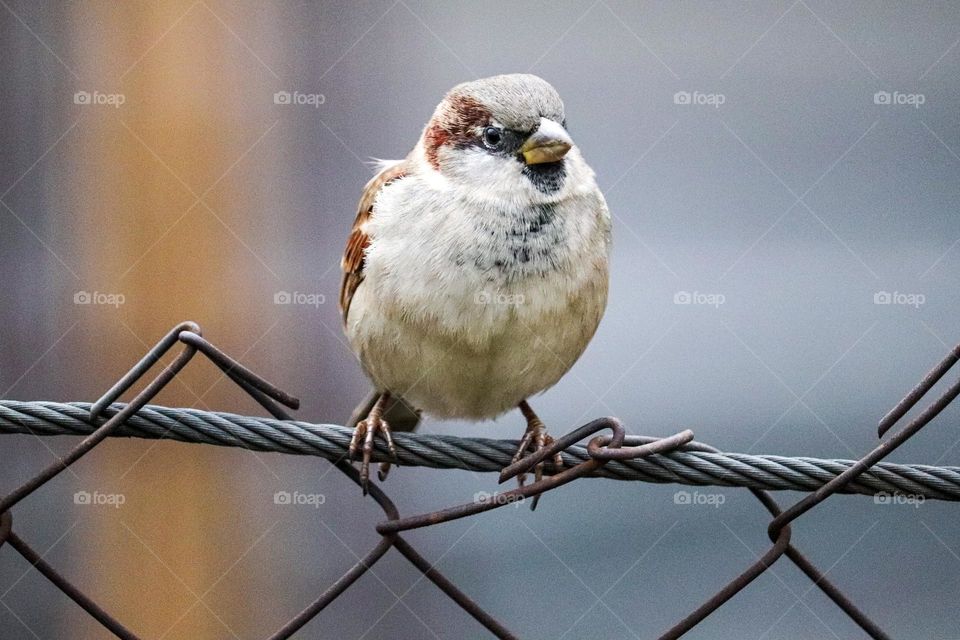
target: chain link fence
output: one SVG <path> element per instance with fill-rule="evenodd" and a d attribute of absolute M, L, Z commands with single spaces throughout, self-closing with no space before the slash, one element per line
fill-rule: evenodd
<path fill-rule="evenodd" d="M 443 436 L 395 434 L 400 464 L 499 472 L 502 483 L 545 462 L 547 474 L 542 480 L 509 491 L 476 494 L 473 501 L 432 512 L 404 517 L 379 485 L 370 485 L 370 495 L 383 510 L 386 518 L 375 526 L 381 540 L 301 612 L 270 636 L 270 640 L 288 639 L 321 612 L 393 548 L 498 639 L 517 638 L 501 621 L 481 608 L 403 538 L 403 532 L 474 515 L 535 497 L 585 476 L 665 483 L 743 487 L 753 493 L 772 517 L 767 527 L 771 548 L 704 603 L 659 636 L 661 640 L 680 638 L 785 556 L 872 638 L 890 638 L 804 555 L 792 541 L 791 523 L 837 492 L 873 495 L 881 501 L 900 497 L 960 501 L 960 468 L 889 464 L 881 461 L 935 418 L 960 394 L 959 379 L 899 430 L 857 461 L 723 453 L 695 440 L 690 430 L 659 438 L 628 436 L 617 418 L 601 418 L 577 428 L 536 453 L 510 464 L 517 442 Z M 110 436 L 158 438 L 325 457 L 358 486 L 359 474 L 347 458 L 351 429 L 293 421 L 286 409 L 298 409 L 298 400 L 272 385 L 206 340 L 195 322 L 178 324 L 99 400 L 94 404 L 0 401 L 0 433 L 86 436 L 72 450 L 0 499 L 0 548 L 8 546 L 118 638 L 133 640 L 140 638 L 50 565 L 15 531 L 11 509 Z M 147 405 L 182 369 L 200 352 L 271 414 L 272 419 Z M 956 346 L 880 422 L 878 432 L 881 439 L 921 401 L 960 358 L 960 346 Z M 128 404 L 115 403 L 179 343 L 183 348 Z M 768 491 L 787 489 L 808 492 L 804 497 L 784 510 Z M 391 458 L 379 441 L 374 460 L 385 461 Z M 564 464 L 558 469 L 550 462 L 559 451 Z M 589 437 L 587 446 L 575 444 Z"/>

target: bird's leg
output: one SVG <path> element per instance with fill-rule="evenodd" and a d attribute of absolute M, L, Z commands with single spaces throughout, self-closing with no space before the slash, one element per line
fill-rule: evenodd
<path fill-rule="evenodd" d="M 404 431 L 410 431 L 414 430 L 421 416 L 421 412 L 413 408 L 401 398 L 391 396 L 392 404 L 385 403 L 384 410 L 384 414 L 395 416 L 390 419 L 395 421 L 394 428 Z M 397 462 L 395 450 L 391 450 L 394 460 L 379 463 L 378 477 L 381 482 L 385 481 L 392 467 L 392 464 Z M 401 412 L 390 413 L 399 405 L 402 407 Z M 412 426 L 410 422 L 410 413 L 415 416 Z M 390 431 L 386 434 L 390 438 Z M 407 411 L 406 416 L 402 411 Z"/>
<path fill-rule="evenodd" d="M 543 422 L 534 412 L 526 400 L 522 400 L 518 406 L 527 421 L 527 428 L 511 463 L 516 463 L 529 453 L 533 453 L 553 443 L 554 439 L 549 435 Z M 534 466 L 535 481 L 539 482 L 543 476 L 544 461 Z M 562 468 L 563 464 L 561 456 L 558 451 L 553 458 L 553 464 L 558 469 Z M 523 488 L 526 478 L 526 472 L 517 476 L 519 486 Z M 540 497 L 536 496 L 531 504 L 531 510 L 535 509 Z"/>
<path fill-rule="evenodd" d="M 390 398 L 390 392 L 384 392 L 376 401 L 366 418 L 357 423 L 348 448 L 348 459 L 353 460 L 362 439 L 363 443 L 362 450 L 363 454 L 360 474 L 363 493 L 366 496 L 368 489 L 370 460 L 374 449 L 374 439 L 377 432 L 381 432 L 386 442 L 392 458 L 396 460 L 397 454 L 389 426 L 383 418 L 384 410 Z"/>

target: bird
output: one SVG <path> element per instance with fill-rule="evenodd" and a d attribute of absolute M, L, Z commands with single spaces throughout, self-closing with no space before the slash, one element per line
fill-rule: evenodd
<path fill-rule="evenodd" d="M 452 88 L 436 107 L 412 151 L 402 160 L 379 161 L 379 172 L 365 185 L 343 255 L 339 307 L 347 340 L 373 388 L 347 423 L 354 428 L 348 450 L 349 461 L 362 449 L 360 479 L 364 494 L 368 492 L 369 468 L 376 435 L 381 435 L 394 462 L 397 456 L 391 430 L 413 431 L 423 413 L 439 419 L 489 420 L 518 408 L 527 423 L 513 462 L 554 442 L 527 400 L 556 384 L 580 357 L 597 330 L 607 304 L 612 217 L 593 173 L 568 131 L 563 101 L 550 83 L 533 74 L 505 74 L 465 82 Z M 378 475 L 383 482 L 391 463 L 384 462 Z M 543 461 L 534 468 L 537 482 L 543 477 Z M 555 469 L 563 468 L 559 452 L 551 459 Z M 517 478 L 524 487 L 525 473 Z"/>

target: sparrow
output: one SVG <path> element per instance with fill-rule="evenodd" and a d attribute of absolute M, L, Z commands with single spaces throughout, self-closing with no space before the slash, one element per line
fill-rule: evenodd
<path fill-rule="evenodd" d="M 350 418 L 354 429 L 347 456 L 353 461 L 362 446 L 361 483 L 366 494 L 374 437 L 381 434 L 394 461 L 397 455 L 390 429 L 414 430 L 422 411 L 437 418 L 487 420 L 519 407 L 527 425 L 513 461 L 553 442 L 527 399 L 553 386 L 576 362 L 595 333 L 607 304 L 611 217 L 594 175 L 568 132 L 563 102 L 554 87 L 536 75 L 510 73 L 458 84 L 439 103 L 412 151 L 401 161 L 380 161 L 380 172 L 365 185 L 343 258 L 339 302 L 346 338 L 375 389 Z M 384 479 L 390 464 L 384 462 L 379 478 Z M 542 462 L 535 469 L 537 481 L 543 474 Z M 562 468 L 558 453 L 552 463 Z"/>

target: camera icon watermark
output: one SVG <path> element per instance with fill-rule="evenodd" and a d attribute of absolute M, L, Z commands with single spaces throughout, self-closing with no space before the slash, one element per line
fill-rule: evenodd
<path fill-rule="evenodd" d="M 689 92 L 687 91 L 678 91 L 673 96 L 673 103 L 677 105 L 711 106 L 717 109 L 726 102 L 726 98 L 725 94 L 719 93 L 706 93 L 698 91 Z"/>
<path fill-rule="evenodd" d="M 125 296 L 120 293 L 113 293 L 78 291 L 73 294 L 73 301 L 75 305 L 95 305 L 119 307 L 125 303 Z"/>
<path fill-rule="evenodd" d="M 274 104 L 279 105 L 304 106 L 311 106 L 316 108 L 325 103 L 325 95 L 318 93 L 304 93 L 297 91 L 290 92 L 288 91 L 279 91 L 274 93 L 273 100 Z"/>
<path fill-rule="evenodd" d="M 875 105 L 892 106 L 911 106 L 918 110 L 921 105 L 926 104 L 926 98 L 925 94 L 919 93 L 906 93 L 898 91 L 889 92 L 887 91 L 879 91 L 874 94 L 873 101 Z"/>
<path fill-rule="evenodd" d="M 917 309 L 926 303 L 926 295 L 919 293 L 906 293 L 895 291 L 891 292 L 885 291 L 879 291 L 874 293 L 873 298 L 874 305 L 890 305 L 911 306 Z"/>
<path fill-rule="evenodd" d="M 289 491 L 279 491 L 274 494 L 273 499 L 274 504 L 286 506 L 309 506 L 317 509 L 325 503 L 326 499 L 325 494 L 317 494 L 303 493 L 299 491 L 287 492 Z"/>
<path fill-rule="evenodd" d="M 680 490 L 673 494 L 673 503 L 679 505 L 710 506 L 715 508 L 719 508 L 724 504 L 726 499 L 724 494 L 720 493 L 702 493 L 698 491 L 688 492 L 690 491 Z"/>
<path fill-rule="evenodd" d="M 319 293 L 308 293 L 298 292 L 279 291 L 274 293 L 273 300 L 274 304 L 281 305 L 288 305 L 311 306 L 317 308 L 326 303 L 326 295 Z"/>
<path fill-rule="evenodd" d="M 693 305 L 710 306 L 717 308 L 726 303 L 726 298 L 724 294 L 720 293 L 707 293 L 696 291 L 689 291 L 681 290 L 673 294 L 673 303 L 676 305 Z"/>
<path fill-rule="evenodd" d="M 120 93 L 102 93 L 98 91 L 89 92 L 87 91 L 76 91 L 73 96 L 73 103 L 78 105 L 93 106 L 112 106 L 117 109 L 126 102 L 126 98 L 124 94 Z"/>
<path fill-rule="evenodd" d="M 502 493 L 491 493 L 484 491 L 479 491 L 474 494 L 473 499 L 474 503 L 504 505 L 511 505 L 518 506 L 524 502 L 526 498 L 521 495 Z"/>
<path fill-rule="evenodd" d="M 482 305 L 517 306 L 525 304 L 526 300 L 524 294 L 482 291 L 476 294 L 474 300 L 475 304 Z"/>
<path fill-rule="evenodd" d="M 74 504 L 85 506 L 108 506 L 119 509 L 126 502 L 126 498 L 124 494 L 112 493 L 102 493 L 98 491 L 91 492 L 85 491 L 79 491 L 74 494 L 73 499 Z"/>
<path fill-rule="evenodd" d="M 874 503 L 878 505 L 909 505 L 918 508 L 924 503 L 926 499 L 924 495 L 920 494 L 913 494 L 898 492 L 879 492 L 874 495 Z"/>

